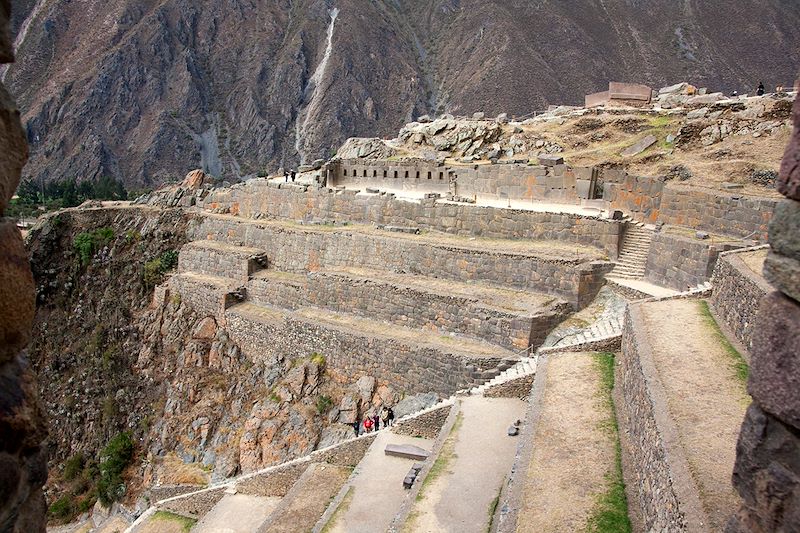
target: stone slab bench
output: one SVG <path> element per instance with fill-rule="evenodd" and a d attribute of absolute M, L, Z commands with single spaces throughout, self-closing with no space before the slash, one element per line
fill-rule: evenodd
<path fill-rule="evenodd" d="M 393 456 L 411 459 L 419 461 L 424 461 L 429 457 L 430 453 L 422 448 L 412 445 L 400 445 L 388 444 L 385 449 L 385 455 L 389 456 Z"/>

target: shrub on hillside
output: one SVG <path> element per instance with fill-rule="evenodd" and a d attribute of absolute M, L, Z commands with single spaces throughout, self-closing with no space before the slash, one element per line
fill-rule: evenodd
<path fill-rule="evenodd" d="M 105 227 L 89 232 L 84 232 L 77 234 L 73 240 L 73 247 L 78 254 L 81 265 L 87 265 L 95 253 L 104 245 L 111 241 L 114 237 L 114 232 L 112 228 Z"/>
<path fill-rule="evenodd" d="M 120 499 L 125 493 L 125 486 L 122 477 L 122 473 L 133 457 L 133 443 L 130 434 L 126 432 L 118 434 L 110 440 L 102 452 L 99 465 L 100 477 L 97 487 L 98 498 L 103 505 L 107 506 Z"/>
<path fill-rule="evenodd" d="M 144 263 L 143 280 L 146 287 L 151 288 L 158 284 L 163 280 L 164 274 L 177 266 L 178 260 L 178 253 L 172 249 L 164 252 L 159 256 Z"/>

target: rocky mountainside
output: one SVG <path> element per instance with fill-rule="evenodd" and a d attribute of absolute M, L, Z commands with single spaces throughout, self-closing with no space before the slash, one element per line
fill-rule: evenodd
<path fill-rule="evenodd" d="M 17 63 L 2 73 L 6 83 L 18 97 L 32 150 L 25 176 L 35 179 L 75 176 L 83 180 L 110 174 L 132 186 L 151 186 L 180 176 L 199 166 L 217 176 L 233 179 L 330 155 L 347 137 L 391 134 L 418 115 L 448 112 L 465 115 L 481 109 L 491 116 L 500 112 L 523 115 L 551 104 L 580 103 L 584 94 L 603 88 L 610 79 L 661 85 L 683 79 L 718 90 L 748 92 L 761 80 L 769 87 L 793 82 L 800 57 L 800 8 L 786 0 L 747 0 L 736 2 L 681 0 L 542 2 L 455 0 L 420 1 L 308 0 L 197 2 L 186 0 L 127 0 L 67 2 L 26 0 L 14 3 L 12 21 L 18 53 Z"/>

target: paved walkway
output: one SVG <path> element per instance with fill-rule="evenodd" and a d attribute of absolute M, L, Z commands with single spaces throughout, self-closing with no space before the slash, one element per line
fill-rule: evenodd
<path fill-rule="evenodd" d="M 279 503 L 281 499 L 280 497 L 265 497 L 240 494 L 226 494 L 192 529 L 193 533 L 250 533 L 257 530 Z"/>
<path fill-rule="evenodd" d="M 426 481 L 418 501 L 408 519 L 405 530 L 423 533 L 438 532 L 469 533 L 484 533 L 490 521 L 492 506 L 512 466 L 519 438 L 507 436 L 507 428 L 517 419 L 524 420 L 527 403 L 516 399 L 472 397 L 462 398 L 460 413 L 462 417 L 451 434 L 450 445 L 446 444 L 440 455 L 442 467 L 437 476 L 435 467 Z"/>
<path fill-rule="evenodd" d="M 425 439 L 397 435 L 388 431 L 381 431 L 359 464 L 348 495 L 340 507 L 327 532 L 334 533 L 371 533 L 386 530 L 402 504 L 408 492 L 402 485 L 403 479 L 415 461 L 398 457 L 384 455 L 384 450 L 387 444 L 411 444 L 427 450 L 431 449 L 433 442 Z"/>

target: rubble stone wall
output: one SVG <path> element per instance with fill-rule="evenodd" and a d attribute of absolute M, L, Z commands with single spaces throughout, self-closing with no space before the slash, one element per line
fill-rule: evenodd
<path fill-rule="evenodd" d="M 503 209 L 465 204 L 448 203 L 429 199 L 417 201 L 398 200 L 389 195 L 357 195 L 355 191 L 335 191 L 331 189 L 308 189 L 298 186 L 277 187 L 264 180 L 252 180 L 244 184 L 214 191 L 204 200 L 203 207 L 213 210 L 221 210 L 251 218 L 276 218 L 299 221 L 343 221 L 411 227 L 473 237 L 551 240 L 596 247 L 606 252 L 612 260 L 616 257 L 623 223 L 596 217 L 564 213 L 551 213 L 512 209 Z"/>
<path fill-rule="evenodd" d="M 709 280 L 713 272 L 714 266 L 720 253 L 730 248 L 732 244 L 715 244 L 708 240 L 703 240 L 670 232 L 666 229 L 653 235 L 646 265 L 645 277 L 653 283 L 678 290 L 685 291 Z"/>
<path fill-rule="evenodd" d="M 192 239 L 215 239 L 267 250 L 270 265 L 278 270 L 297 273 L 314 272 L 318 270 L 356 267 L 379 271 L 389 271 L 415 273 L 448 279 L 486 281 L 501 285 L 555 295 L 563 298 L 574 306 L 583 307 L 589 303 L 603 283 L 603 275 L 611 269 L 612 264 L 604 261 L 569 260 L 518 254 L 508 254 L 471 248 L 460 248 L 386 236 L 356 232 L 295 229 L 267 224 L 263 225 L 208 216 L 193 232 Z"/>
<path fill-rule="evenodd" d="M 765 295 L 773 291 L 773 287 L 758 273 L 753 272 L 740 258 L 742 253 L 748 253 L 748 250 L 735 250 L 721 253 L 717 261 L 712 278 L 713 292 L 709 302 L 718 317 L 723 320 L 739 341 L 752 353 L 757 313 L 761 302 Z"/>
<path fill-rule="evenodd" d="M 386 321 L 408 327 L 463 334 L 514 350 L 524 349 L 533 344 L 537 346 L 543 342 L 549 331 L 574 311 L 569 304 L 550 304 L 535 313 L 515 312 L 483 305 L 475 300 L 463 296 L 425 292 L 384 282 L 378 279 L 354 278 L 345 275 L 321 273 L 312 273 L 307 276 L 285 278 L 281 276 L 252 279 L 247 288 L 248 300 L 258 304 L 273 305 L 288 309 L 295 309 L 309 305 Z"/>

